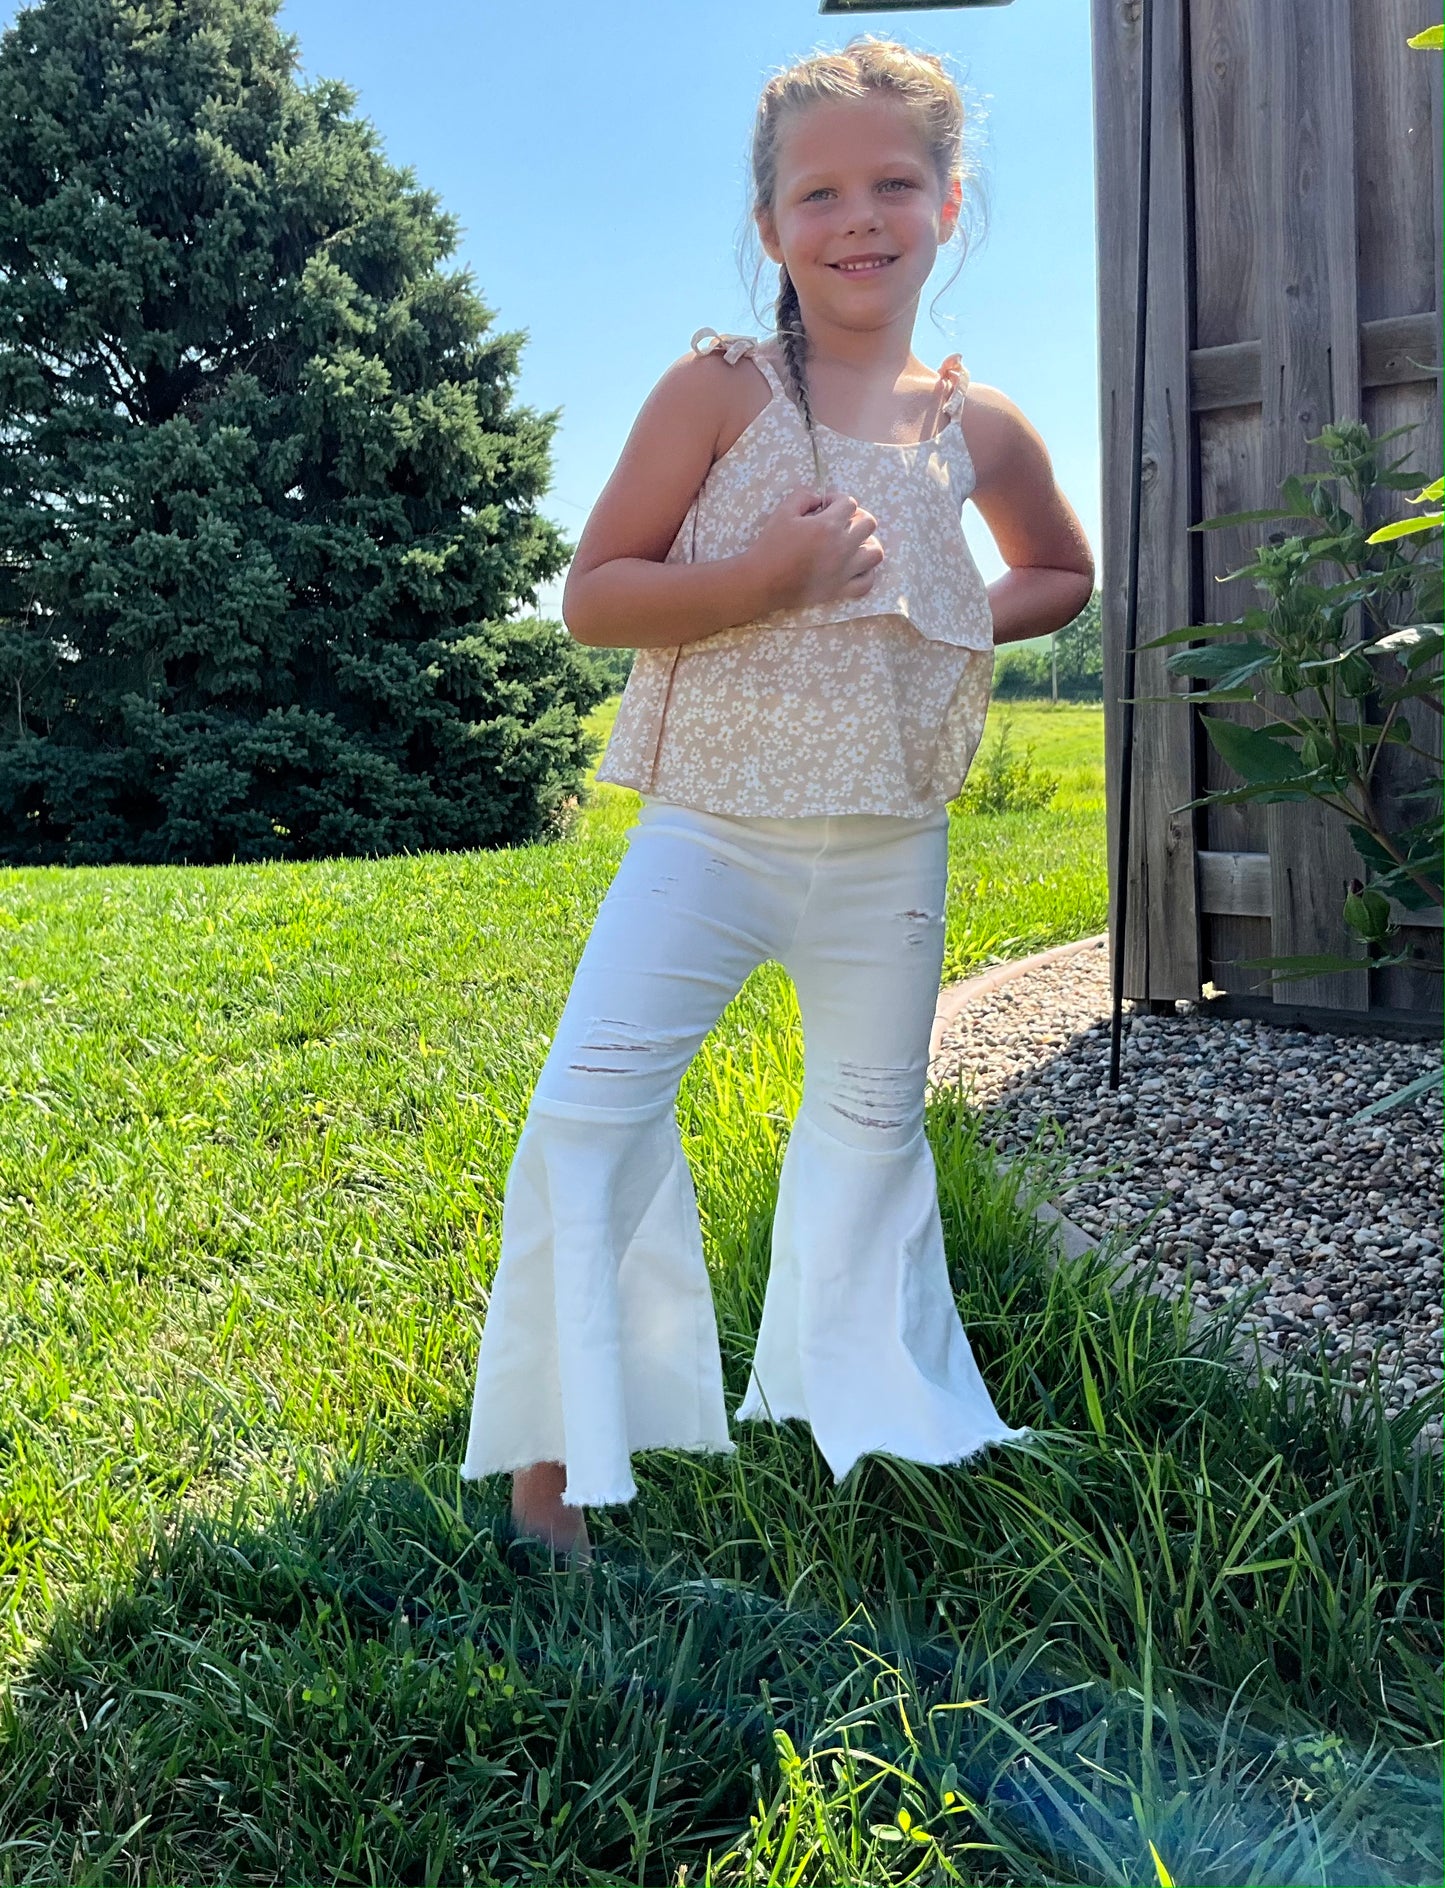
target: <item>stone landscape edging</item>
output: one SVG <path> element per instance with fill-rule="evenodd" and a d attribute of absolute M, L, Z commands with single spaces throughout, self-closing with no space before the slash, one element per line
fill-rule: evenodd
<path fill-rule="evenodd" d="M 996 989 L 1042 966 L 1108 944 L 1109 934 L 1105 932 L 990 967 L 985 971 L 943 987 L 940 992 L 929 1044 L 930 1066 L 938 1054 L 944 1034 L 965 1007 L 993 993 Z M 1053 1202 L 1041 1201 L 1034 1208 L 1035 1218 L 1055 1229 L 1051 1249 L 1054 1257 L 1075 1258 L 1097 1246 L 1100 1241 L 1073 1222 Z M 1013 1166 L 1005 1155 L 995 1155 L 995 1165 L 1000 1172 Z M 1193 1312 L 1192 1317 L 1202 1319 L 1207 1313 Z"/>
<path fill-rule="evenodd" d="M 941 988 L 929 1045 L 930 1066 L 938 1054 L 943 1035 L 967 1005 L 1039 967 L 1109 943 L 1107 932 L 994 966 L 981 973 Z M 1079 1257 L 1102 1243 L 1071 1220 L 1051 1201 L 1039 1201 L 1033 1209 L 1036 1220 L 1054 1231 L 1048 1247 L 1049 1263 Z M 1288 1379 L 1300 1380 L 1307 1374 L 1259 1337 L 1239 1332 L 1230 1351 L 1249 1380 L 1261 1373 L 1279 1371 Z M 1189 1335 L 1197 1335 L 1213 1317 L 1213 1312 L 1194 1307 L 1191 1301 L 1188 1317 Z M 1154 1279 L 1146 1288 L 1157 1297 L 1174 1299 L 1168 1288 Z M 996 1171 L 1010 1171 L 1015 1164 L 1004 1155 L 995 1154 Z M 1430 1447 L 1424 1434 L 1416 1438 L 1417 1449 Z"/>

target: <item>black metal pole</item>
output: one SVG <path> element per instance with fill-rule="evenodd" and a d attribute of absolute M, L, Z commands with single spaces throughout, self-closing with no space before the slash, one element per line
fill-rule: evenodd
<path fill-rule="evenodd" d="M 1140 527 L 1151 166 L 1152 45 L 1152 0 L 1141 0 L 1140 128 L 1134 366 L 1126 611 L 1124 639 L 1123 718 L 1116 855 L 1117 872 L 1112 972 L 1112 1010 L 1109 1088 L 1119 1087 L 1125 940 L 1127 936 L 1136 645 L 1138 607 Z"/>

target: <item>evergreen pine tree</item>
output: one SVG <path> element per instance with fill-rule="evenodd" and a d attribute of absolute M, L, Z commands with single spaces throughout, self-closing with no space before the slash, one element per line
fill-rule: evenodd
<path fill-rule="evenodd" d="M 578 718 L 611 690 L 604 668 L 554 624 L 516 615 L 564 565 L 569 547 L 534 507 L 547 486 L 555 418 L 512 402 L 522 334 L 497 332 L 466 271 L 442 269 L 458 228 L 407 170 L 389 165 L 347 86 L 297 81 L 295 43 L 276 27 L 277 0 L 46 0 L 19 13 L 0 41 L 0 858 L 10 862 L 206 862 L 487 846 L 548 836 L 593 754 Z"/>

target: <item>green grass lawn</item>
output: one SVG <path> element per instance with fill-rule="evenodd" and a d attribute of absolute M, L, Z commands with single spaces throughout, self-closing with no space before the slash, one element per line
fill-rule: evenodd
<path fill-rule="evenodd" d="M 618 860 L 636 796 L 600 787 L 563 844 L 488 853 L 228 868 L 29 870 L 0 873 L 0 1660 L 0 1882 L 535 1883 L 1418 1883 L 1439 1880 L 1440 1478 L 1408 1446 L 1434 1399 L 1391 1421 L 1373 1394 L 1347 1424 L 1337 1384 L 1247 1382 L 1225 1361 L 1228 1321 L 1191 1340 L 1182 1313 L 1111 1279 L 1112 1249 L 1051 1270 L 1029 1202 L 1051 1187 L 1056 1149 L 1036 1144 L 1021 1199 L 995 1174 L 987 1122 L 947 1090 L 929 1108 L 951 1268 L 973 1347 L 1006 1420 L 1034 1424 L 1039 1443 L 947 1471 L 871 1457 L 837 1489 L 801 1425 L 745 1427 L 736 1457 L 638 1456 L 638 1501 L 591 1517 L 598 1565 L 571 1575 L 501 1538 L 505 1480 L 462 1489 L 456 1476 L 508 1162 L 577 957 Z M 741 1395 L 762 1298 L 778 1168 L 802 1078 L 792 987 L 768 964 L 730 1005 L 685 1078 L 677 1105 L 712 1269 L 730 1407 Z M 954 816 L 949 974 L 1104 928 L 1099 711 L 1010 708 L 1015 732 L 1065 784 L 1045 813 Z"/>

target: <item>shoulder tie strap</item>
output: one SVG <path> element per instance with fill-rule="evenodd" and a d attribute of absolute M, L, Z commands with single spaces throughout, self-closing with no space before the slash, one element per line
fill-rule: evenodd
<path fill-rule="evenodd" d="M 939 371 L 940 380 L 951 389 L 942 409 L 948 418 L 955 418 L 964 404 L 971 377 L 959 354 L 953 354 L 943 363 Z"/>
<path fill-rule="evenodd" d="M 775 395 L 784 395 L 784 389 L 775 369 L 761 348 L 757 337 L 724 335 L 709 327 L 699 328 L 692 338 L 691 345 L 693 351 L 699 355 L 720 352 L 729 366 L 744 358 L 750 359 L 762 374 Z"/>
<path fill-rule="evenodd" d="M 701 355 L 721 351 L 726 362 L 731 366 L 740 358 L 754 355 L 758 345 L 757 338 L 749 336 L 723 336 L 710 327 L 703 327 L 696 331 L 691 340 L 692 351 Z"/>

